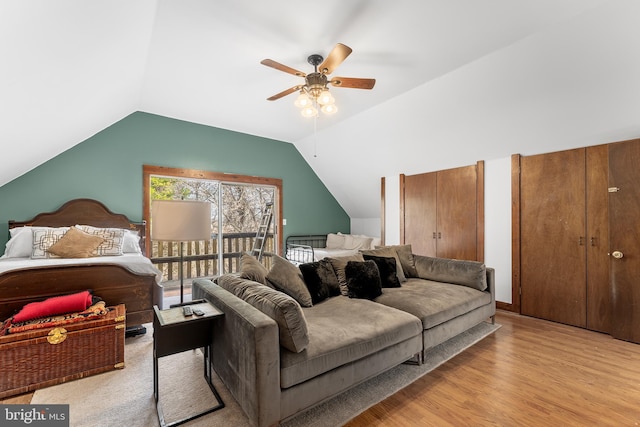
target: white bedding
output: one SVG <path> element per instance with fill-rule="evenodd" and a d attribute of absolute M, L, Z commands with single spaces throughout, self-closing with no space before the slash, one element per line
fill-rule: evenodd
<path fill-rule="evenodd" d="M 354 255 L 358 253 L 360 249 L 342 249 L 320 248 L 314 248 L 314 260 L 317 261 L 324 258 L 329 257 L 340 257 Z"/>
<path fill-rule="evenodd" d="M 312 261 L 311 249 L 307 248 L 297 247 L 295 248 L 289 248 L 287 255 L 287 259 L 297 264 L 306 263 L 320 260 L 327 257 L 339 257 L 353 255 L 358 253 L 359 249 L 343 249 L 321 248 L 313 248 L 313 259 Z"/>
<path fill-rule="evenodd" d="M 120 256 L 108 256 L 84 258 L 62 258 L 32 259 L 27 257 L 23 258 L 0 258 L 0 274 L 13 270 L 26 269 L 41 266 L 74 265 L 81 264 L 119 264 L 136 273 L 148 273 L 155 274 L 157 283 L 160 284 L 162 280 L 162 272 L 152 264 L 150 259 L 140 254 L 132 253 L 127 253 Z"/>

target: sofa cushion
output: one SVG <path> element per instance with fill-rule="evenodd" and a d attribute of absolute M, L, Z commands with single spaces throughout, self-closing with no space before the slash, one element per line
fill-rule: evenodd
<path fill-rule="evenodd" d="M 371 260 L 375 262 L 380 274 L 381 284 L 381 288 L 399 287 L 401 286 L 397 274 L 396 259 L 393 257 L 380 257 L 372 255 L 367 255 L 363 255 L 365 260 Z"/>
<path fill-rule="evenodd" d="M 363 298 L 372 300 L 382 294 L 380 274 L 376 263 L 372 260 L 364 261 L 349 261 L 345 268 L 345 273 L 347 281 L 348 295 L 351 298 Z"/>
<path fill-rule="evenodd" d="M 274 288 L 287 294 L 296 300 L 302 307 L 310 307 L 313 303 L 308 289 L 305 284 L 302 274 L 299 268 L 287 260 L 275 254 L 272 257 L 273 263 L 272 267 L 266 277 L 267 282 L 272 284 Z"/>
<path fill-rule="evenodd" d="M 255 257 L 248 253 L 244 253 L 241 258 L 240 277 L 246 279 L 254 281 L 263 284 L 267 284 L 266 277 L 269 271 L 262 263 L 258 261 Z"/>
<path fill-rule="evenodd" d="M 485 264 L 475 261 L 471 261 L 429 257 L 416 255 L 414 258 L 418 277 L 430 280 L 467 286 L 483 291 L 487 288 L 486 273 L 486 269 Z"/>
<path fill-rule="evenodd" d="M 281 292 L 256 282 L 241 278 L 234 274 L 226 274 L 215 279 L 218 285 L 240 298 L 273 319 L 278 324 L 280 345 L 293 352 L 299 352 L 305 349 L 308 343 L 308 331 L 305 317 L 299 304 L 291 297 Z"/>
<path fill-rule="evenodd" d="M 401 261 L 395 248 L 393 247 L 381 247 L 376 249 L 368 250 L 361 250 L 360 252 L 364 255 L 369 255 L 387 257 L 394 257 L 396 260 L 396 272 L 398 279 L 401 284 L 407 280 L 403 270 Z"/>
<path fill-rule="evenodd" d="M 309 343 L 306 349 L 298 354 L 285 350 L 281 351 L 281 388 L 287 388 L 303 382 L 336 368 L 367 356 L 421 334 L 422 326 L 419 320 L 413 315 L 364 299 L 350 299 L 344 296 L 338 296 L 326 300 L 312 307 L 303 309 L 309 330 Z"/>
<path fill-rule="evenodd" d="M 345 272 L 345 267 L 349 261 L 364 261 L 362 254 L 358 253 L 356 254 L 339 257 L 331 257 L 325 258 L 330 261 L 333 267 L 337 277 L 340 288 L 341 294 L 347 296 L 348 292 L 347 282 Z"/>
<path fill-rule="evenodd" d="M 324 259 L 315 262 L 300 264 L 299 268 L 303 276 L 304 282 L 308 289 L 312 299 L 312 303 L 316 304 L 332 296 L 336 296 L 340 294 L 340 290 L 337 277 L 329 260 Z"/>
<path fill-rule="evenodd" d="M 386 289 L 382 295 L 375 299 L 376 303 L 395 308 L 414 315 L 422 321 L 425 330 L 438 325 L 480 307 L 491 303 L 491 296 L 489 292 L 485 292 L 465 286 L 422 279 L 412 278 L 403 284 L 401 288 L 394 288 Z"/>

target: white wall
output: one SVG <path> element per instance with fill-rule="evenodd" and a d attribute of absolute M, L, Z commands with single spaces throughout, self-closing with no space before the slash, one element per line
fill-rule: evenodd
<path fill-rule="evenodd" d="M 508 303 L 512 303 L 512 292 L 511 235 L 511 158 L 507 158 L 485 161 L 485 264 L 495 269 L 496 275 L 496 300 Z"/>
<path fill-rule="evenodd" d="M 385 238 L 384 240 L 386 245 L 395 245 L 400 243 L 400 182 L 399 175 L 385 177 Z"/>
<path fill-rule="evenodd" d="M 380 218 L 351 218 L 351 222 L 350 225 L 352 234 L 364 235 L 374 237 L 381 237 L 381 223 Z"/>

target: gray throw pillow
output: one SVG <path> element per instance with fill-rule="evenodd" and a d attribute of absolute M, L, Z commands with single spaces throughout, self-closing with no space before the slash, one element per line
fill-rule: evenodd
<path fill-rule="evenodd" d="M 296 300 L 303 307 L 312 307 L 312 299 L 308 289 L 304 282 L 302 274 L 299 268 L 280 256 L 273 255 L 273 265 L 266 277 L 267 281 L 271 283 L 275 289 L 279 290 L 287 294 Z"/>
<path fill-rule="evenodd" d="M 248 253 L 242 254 L 241 260 L 240 277 L 261 283 L 266 285 L 266 277 L 269 271 L 266 267 L 259 262 L 255 257 Z"/>
<path fill-rule="evenodd" d="M 467 286 L 482 291 L 487 290 L 486 271 L 486 267 L 484 263 L 473 261 L 429 257 L 425 256 L 415 255 L 415 261 L 418 277 L 425 279 L 430 280 Z"/>
<path fill-rule="evenodd" d="M 226 274 L 217 278 L 216 282 L 221 287 L 232 293 L 273 319 L 278 325 L 280 345 L 293 352 L 298 353 L 304 350 L 309 342 L 307 323 L 301 308 L 297 301 L 284 293 L 247 279 L 243 279 L 234 274 Z"/>
<path fill-rule="evenodd" d="M 350 261 L 364 261 L 363 255 L 360 253 L 354 255 L 339 257 L 333 257 L 327 258 L 331 263 L 333 267 L 339 283 L 340 291 L 341 295 L 347 296 L 349 292 L 348 293 L 347 281 L 345 271 L 346 264 Z"/>

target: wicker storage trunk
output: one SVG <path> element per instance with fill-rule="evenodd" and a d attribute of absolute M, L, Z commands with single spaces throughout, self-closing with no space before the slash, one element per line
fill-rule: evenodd
<path fill-rule="evenodd" d="M 0 398 L 21 394 L 45 387 L 99 373 L 124 367 L 125 305 L 118 305 L 108 312 L 103 318 L 65 325 L 60 328 L 44 329 L 0 336 Z"/>

